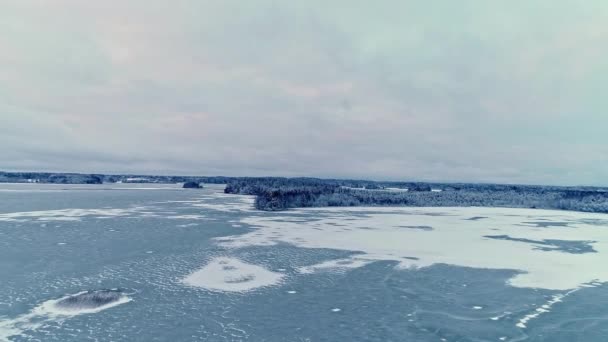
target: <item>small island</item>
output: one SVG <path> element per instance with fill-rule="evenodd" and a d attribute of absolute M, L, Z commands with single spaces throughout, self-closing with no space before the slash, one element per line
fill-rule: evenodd
<path fill-rule="evenodd" d="M 191 181 L 190 181 L 183 183 L 183 188 L 186 189 L 200 189 L 204 187 L 200 184 L 201 183 Z"/>

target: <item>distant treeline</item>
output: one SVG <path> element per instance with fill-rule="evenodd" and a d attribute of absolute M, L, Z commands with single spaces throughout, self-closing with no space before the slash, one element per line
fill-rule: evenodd
<path fill-rule="evenodd" d="M 447 183 L 393 182 L 382 182 L 363 180 L 322 179 L 312 178 L 193 176 L 160 176 L 125 174 L 121 175 L 27 172 L 0 172 L 0 182 L 23 183 L 90 184 L 115 183 L 184 183 L 188 182 L 212 184 L 227 184 L 225 193 L 256 195 L 255 206 L 261 210 L 283 210 L 291 208 L 341 206 L 410 206 L 414 207 L 433 206 L 466 206 L 534 208 L 572 210 L 590 212 L 608 213 L 608 188 L 592 187 L 571 187 L 489 184 Z"/>
<path fill-rule="evenodd" d="M 234 178 L 218 176 L 207 177 L 189 176 L 169 176 L 147 175 L 137 175 L 131 174 L 117 175 L 95 174 L 67 173 L 22 172 L 0 172 L 0 183 L 41 183 L 64 184 L 91 184 L 114 183 L 164 183 L 168 184 L 192 182 L 198 183 L 217 184 L 225 184 Z"/>
<path fill-rule="evenodd" d="M 226 193 L 256 195 L 255 205 L 257 209 L 271 211 L 307 207 L 350 206 L 400 206 L 423 207 L 462 206 L 533 208 L 571 210 L 593 212 L 608 213 L 608 189 L 591 187 L 566 187 L 544 186 L 487 184 L 421 183 L 356 181 L 346 180 L 326 180 L 307 178 L 244 178 L 230 181 L 225 189 Z M 394 191 L 401 188 L 404 191 Z"/>

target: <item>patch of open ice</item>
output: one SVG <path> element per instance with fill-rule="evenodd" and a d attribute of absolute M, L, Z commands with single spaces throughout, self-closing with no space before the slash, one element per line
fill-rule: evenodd
<path fill-rule="evenodd" d="M 207 265 L 185 277 L 182 281 L 186 285 L 203 288 L 211 291 L 228 292 L 244 292 L 256 289 L 262 287 L 274 285 L 280 283 L 285 275 L 270 271 L 260 266 L 249 264 L 241 261 L 235 258 L 219 257 L 210 261 Z"/>
<path fill-rule="evenodd" d="M 275 215 L 257 215 L 244 218 L 240 221 L 257 229 L 249 233 L 222 238 L 217 240 L 222 246 L 237 248 L 248 246 L 265 246 L 287 243 L 304 248 L 321 248 L 360 252 L 348 262 L 334 260 L 300 269 L 304 273 L 319 270 L 341 269 L 359 267 L 376 260 L 398 261 L 401 268 L 417 268 L 442 263 L 460 266 L 478 268 L 520 270 L 518 274 L 508 281 L 511 286 L 563 290 L 578 288 L 593 280 L 608 282 L 608 230 L 591 222 L 606 219 L 607 215 L 587 213 L 551 210 L 465 207 L 449 208 L 429 208 L 361 207 L 357 208 L 316 208 L 294 210 Z M 568 253 L 558 250 L 539 249 L 534 243 L 521 243 L 527 241 L 586 241 L 591 243 L 594 253 Z M 548 222 L 567 222 L 569 225 L 546 225 L 540 228 L 526 226 L 525 222 L 541 220 Z M 514 239 L 491 239 L 484 236 L 496 234 L 494 228 Z M 402 229 L 403 225 L 414 226 L 431 226 L 434 230 Z M 482 220 L 466 220 L 472 217 L 486 217 Z"/>

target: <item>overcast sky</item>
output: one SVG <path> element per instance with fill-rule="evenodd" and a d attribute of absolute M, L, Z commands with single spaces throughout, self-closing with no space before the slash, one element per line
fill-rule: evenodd
<path fill-rule="evenodd" d="M 0 169 L 165 174 L 319 176 L 381 179 L 608 185 L 608 1 L 524 1 L 405 1 L 304 0 L 300 1 L 110 0 L 0 0 Z"/>

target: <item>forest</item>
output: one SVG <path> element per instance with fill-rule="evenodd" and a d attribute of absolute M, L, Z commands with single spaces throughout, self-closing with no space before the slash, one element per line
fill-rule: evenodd
<path fill-rule="evenodd" d="M 308 207 L 357 206 L 460 207 L 469 206 L 488 207 L 509 207 L 570 210 L 589 212 L 608 213 L 608 189 L 591 187 L 568 187 L 494 184 L 438 183 L 387 182 L 336 180 L 326 180 L 310 178 L 242 178 L 229 181 L 224 192 L 232 194 L 256 195 L 255 207 L 260 210 L 272 211 Z"/>

